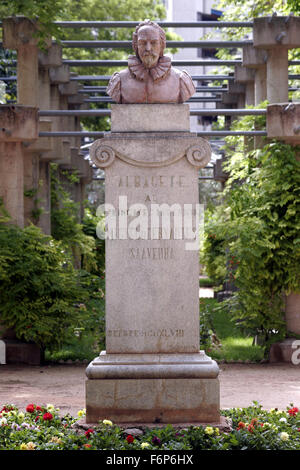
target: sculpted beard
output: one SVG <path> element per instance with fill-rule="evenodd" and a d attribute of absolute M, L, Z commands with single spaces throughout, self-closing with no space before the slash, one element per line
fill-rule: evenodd
<path fill-rule="evenodd" d="M 147 68 L 149 68 L 155 66 L 158 60 L 158 56 L 155 54 L 147 52 L 146 52 L 141 56 L 142 61 Z"/>

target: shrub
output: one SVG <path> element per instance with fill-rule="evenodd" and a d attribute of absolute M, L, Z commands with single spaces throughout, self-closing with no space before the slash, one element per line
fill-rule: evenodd
<path fill-rule="evenodd" d="M 36 343 L 43 348 L 57 346 L 67 339 L 71 328 L 81 323 L 81 311 L 74 305 L 85 297 L 79 282 L 77 274 L 62 247 L 61 243 L 42 233 L 39 228 L 31 225 L 23 229 L 12 225 L 0 224 L 0 296 L 1 300 L 0 311 L 1 322 L 4 328 L 13 328 L 18 338 Z"/>
<path fill-rule="evenodd" d="M 225 169 L 230 174 L 223 196 L 223 204 L 212 213 L 208 213 L 203 258 L 208 275 L 217 282 L 233 281 L 237 289 L 235 295 L 228 301 L 233 318 L 245 329 L 261 336 L 268 345 L 276 334 L 278 340 L 287 333 L 285 329 L 283 295 L 300 291 L 300 252 L 299 248 L 300 212 L 300 162 L 296 159 L 299 148 L 279 142 L 270 142 L 255 151 L 245 149 L 243 138 L 227 137 L 229 159 Z M 253 117 L 247 117 L 246 120 L 239 120 L 234 126 L 250 130 L 253 125 Z"/>

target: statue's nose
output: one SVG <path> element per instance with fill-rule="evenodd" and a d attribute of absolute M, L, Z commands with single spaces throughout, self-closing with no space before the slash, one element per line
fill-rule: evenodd
<path fill-rule="evenodd" d="M 152 42 L 148 41 L 146 43 L 146 51 L 150 51 L 151 49 L 151 43 Z"/>

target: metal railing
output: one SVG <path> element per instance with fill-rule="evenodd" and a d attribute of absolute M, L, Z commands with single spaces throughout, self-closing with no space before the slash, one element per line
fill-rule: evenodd
<path fill-rule="evenodd" d="M 50 132 L 40 132 L 38 137 L 94 137 L 101 138 L 108 134 L 107 132 L 91 131 L 54 131 Z M 267 136 L 267 132 L 258 130 L 254 131 L 236 131 L 220 130 L 216 131 L 210 130 L 212 131 L 200 131 L 195 133 L 196 135 L 201 137 L 208 136 L 212 136 L 216 137 L 223 136 Z"/>
<path fill-rule="evenodd" d="M 266 109 L 214 109 L 205 108 L 201 109 L 190 109 L 190 115 L 209 116 L 226 115 L 239 116 L 252 115 L 261 116 L 266 115 Z M 92 110 L 42 110 L 38 111 L 39 117 L 68 116 L 88 117 L 103 116 L 111 116 L 111 109 L 94 109 Z"/>
<path fill-rule="evenodd" d="M 191 28 L 209 28 L 213 27 L 220 28 L 228 28 L 226 27 L 234 28 L 238 28 L 242 27 L 249 28 L 253 27 L 253 21 L 239 21 L 235 22 L 217 21 L 197 21 L 187 22 L 165 21 L 154 21 L 162 27 Z M 91 28 L 95 29 L 106 28 L 134 28 L 141 22 L 137 21 L 56 21 L 53 23 L 59 27 L 68 28 Z M 2 26 L 2 21 L 0 21 L 0 26 Z"/>

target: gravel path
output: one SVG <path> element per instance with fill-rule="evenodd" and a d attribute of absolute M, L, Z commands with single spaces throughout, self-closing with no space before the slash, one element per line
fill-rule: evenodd
<path fill-rule="evenodd" d="M 86 365 L 68 365 L 28 366 L 0 365 L 0 405 L 7 403 L 13 403 L 21 409 L 25 408 L 27 404 L 34 403 L 43 405 L 51 403 L 60 408 L 61 412 L 76 415 L 79 409 L 85 408 L 85 371 Z M 220 384 L 221 408 L 244 407 L 251 405 L 253 400 L 257 401 L 266 409 L 275 408 L 284 409 L 291 403 L 300 408 L 300 367 L 289 364 L 220 364 Z"/>

